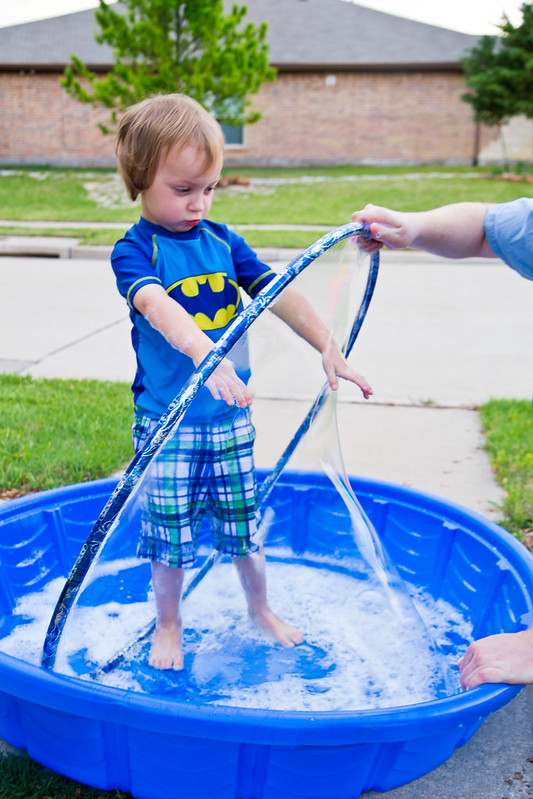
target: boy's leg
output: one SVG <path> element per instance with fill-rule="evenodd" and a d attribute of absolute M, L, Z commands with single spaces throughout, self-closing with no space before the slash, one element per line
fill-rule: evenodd
<path fill-rule="evenodd" d="M 250 552 L 250 543 L 257 528 L 256 497 L 256 476 L 253 455 L 255 431 L 251 422 L 249 409 L 236 413 L 229 426 L 216 431 L 214 438 L 215 450 L 218 442 L 220 447 L 219 458 L 214 462 L 213 479 L 209 489 L 213 512 L 211 524 L 217 546 L 221 551 L 232 555 L 245 593 L 250 617 L 257 626 L 270 634 L 279 642 L 285 646 L 291 647 L 303 641 L 303 633 L 273 613 L 267 600 L 265 558 L 262 546 L 258 551 Z"/>
<path fill-rule="evenodd" d="M 262 547 L 256 552 L 250 553 L 247 557 L 233 558 L 246 597 L 249 614 L 254 624 L 271 635 L 284 646 L 291 647 L 302 642 L 304 638 L 303 633 L 276 615 L 271 609 L 267 601 L 265 560 L 264 551 Z"/>
<path fill-rule="evenodd" d="M 155 668 L 179 670 L 183 668 L 182 635 L 182 624 L 180 612 L 180 605 L 183 582 L 183 569 L 170 567 L 156 561 L 152 561 L 152 582 L 156 604 L 157 616 L 156 627 L 153 637 L 149 661 L 149 665 Z"/>
<path fill-rule="evenodd" d="M 137 553 L 140 557 L 152 560 L 152 582 L 156 604 L 157 619 L 149 660 L 151 666 L 160 669 L 183 669 L 182 632 L 180 605 L 184 575 L 181 565 L 194 562 L 196 544 L 194 507 L 202 502 L 201 477 L 196 477 L 198 456 L 194 426 L 182 425 L 177 434 L 167 441 L 165 448 L 151 463 L 149 477 L 144 488 L 142 528 Z M 137 415 L 134 426 L 134 441 L 139 449 L 158 422 Z"/>

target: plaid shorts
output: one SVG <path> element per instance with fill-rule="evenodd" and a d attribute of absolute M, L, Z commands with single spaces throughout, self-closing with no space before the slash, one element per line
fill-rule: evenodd
<path fill-rule="evenodd" d="M 180 425 L 174 435 L 153 459 L 148 468 L 143 491 L 142 503 L 143 507 L 141 531 L 137 556 L 161 562 L 173 568 L 194 564 L 196 556 L 198 532 L 204 518 L 208 518 L 216 549 L 226 554 L 242 558 L 258 548 L 251 541 L 257 529 L 256 495 L 257 490 L 253 451 L 255 430 L 251 422 L 250 412 L 247 408 L 230 416 L 229 420 L 211 424 Z M 132 430 L 135 451 L 140 450 L 158 422 L 136 413 Z"/>

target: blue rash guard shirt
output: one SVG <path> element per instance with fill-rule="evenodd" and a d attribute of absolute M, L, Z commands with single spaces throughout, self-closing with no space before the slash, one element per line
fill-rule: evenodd
<path fill-rule="evenodd" d="M 493 252 L 507 264 L 525 278 L 533 280 L 533 198 L 521 198 L 513 201 L 495 205 L 488 212 L 485 219 L 485 232 L 487 240 Z"/>
<path fill-rule="evenodd" d="M 173 233 L 142 218 L 114 245 L 111 260 L 119 291 L 128 303 L 132 325 L 132 343 L 136 354 L 137 368 L 132 388 L 135 406 L 138 411 L 154 419 L 160 418 L 195 369 L 192 360 L 171 346 L 133 306 L 133 297 L 142 286 L 153 283 L 163 286 L 168 295 L 182 306 L 215 344 L 243 308 L 240 287 L 253 298 L 275 277 L 275 272 L 262 262 L 242 238 L 223 225 L 205 220 L 186 233 Z M 188 423 L 204 422 L 227 413 L 228 407 L 224 400 L 215 401 L 204 385 L 187 412 Z M 241 340 L 234 347 L 229 355 L 240 377 L 247 383 L 249 376 L 249 364 L 246 343 Z"/>

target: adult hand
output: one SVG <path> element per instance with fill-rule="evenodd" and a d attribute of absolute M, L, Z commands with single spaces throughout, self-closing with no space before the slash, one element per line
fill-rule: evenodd
<path fill-rule="evenodd" d="M 489 636 L 471 643 L 459 664 L 461 684 L 463 688 L 470 689 L 485 683 L 495 683 L 528 684 L 533 683 L 533 626 L 528 629 L 515 633 L 505 633 Z"/>
<path fill-rule="evenodd" d="M 368 203 L 365 208 L 352 214 L 352 222 L 367 225 L 370 233 L 371 239 L 363 237 L 358 238 L 358 244 L 363 251 L 371 253 L 379 249 L 384 245 L 396 249 L 408 246 L 413 239 L 408 224 L 408 218 L 405 214 Z"/>

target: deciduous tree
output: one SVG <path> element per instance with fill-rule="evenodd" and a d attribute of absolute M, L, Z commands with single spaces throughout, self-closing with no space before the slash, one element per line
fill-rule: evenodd
<path fill-rule="evenodd" d="M 225 13 L 223 0 L 123 0 L 115 5 L 99 0 L 100 5 L 94 14 L 100 30 L 95 36 L 96 42 L 111 46 L 114 56 L 114 68 L 105 75 L 96 75 L 73 54 L 61 83 L 76 100 L 110 108 L 110 125 L 100 125 L 106 133 L 115 126 L 118 113 L 128 106 L 155 94 L 181 91 L 191 96 L 210 110 L 222 124 L 239 125 L 253 123 L 261 116 L 250 108 L 250 96 L 258 91 L 263 82 L 275 79 L 275 71 L 269 65 L 266 37 L 266 24 L 256 25 L 245 20 L 246 7 L 233 5 L 229 13 Z"/>
<path fill-rule="evenodd" d="M 489 125 L 501 125 L 513 116 L 521 114 L 533 119 L 533 3 L 525 3 L 521 5 L 522 22 L 515 27 L 506 16 L 500 26 L 501 37 L 484 36 L 462 61 L 465 74 L 465 81 L 472 91 L 463 95 L 463 99 L 472 105 L 477 120 Z"/>

